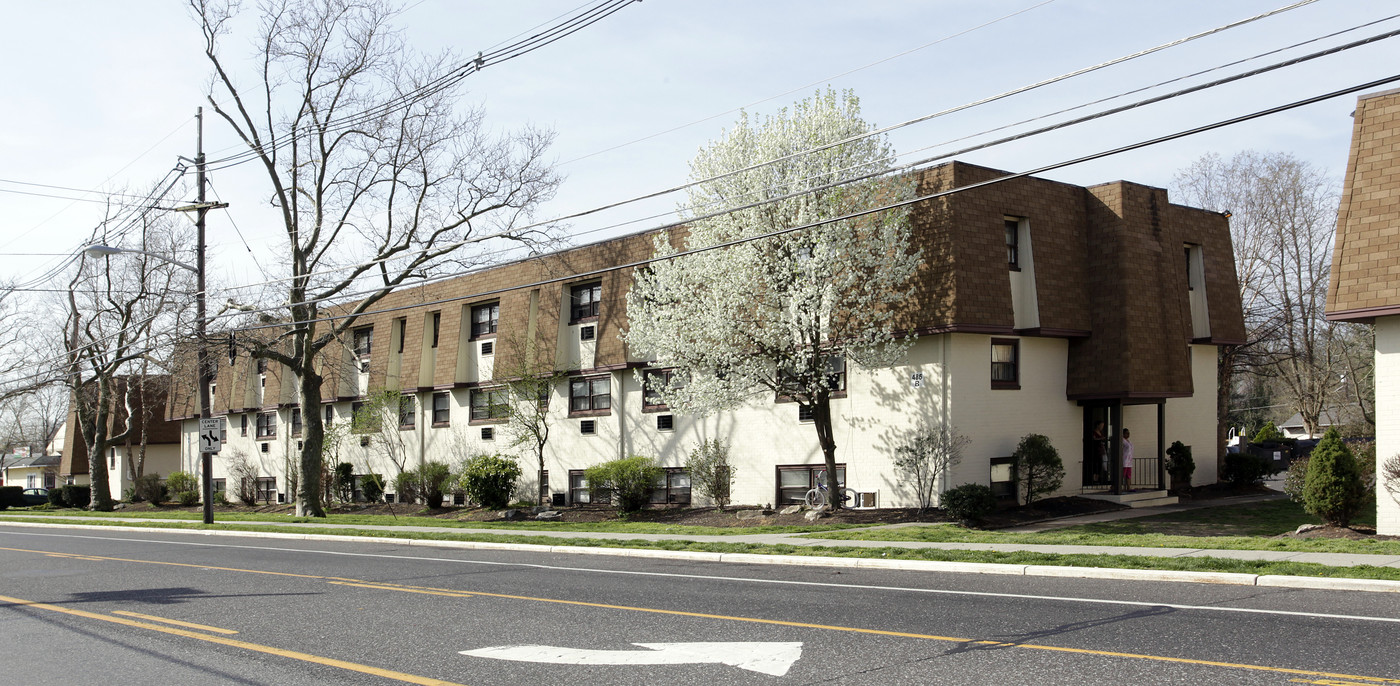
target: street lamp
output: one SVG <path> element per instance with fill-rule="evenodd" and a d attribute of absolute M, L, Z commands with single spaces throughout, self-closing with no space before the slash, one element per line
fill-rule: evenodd
<path fill-rule="evenodd" d="M 157 253 L 142 250 L 121 248 L 98 244 L 86 246 L 82 251 L 88 256 L 94 258 L 125 254 L 140 254 L 152 257 L 192 272 L 196 275 L 196 316 L 197 372 L 199 391 L 199 417 L 207 420 L 211 415 L 210 406 L 207 347 L 205 343 L 206 333 L 206 297 L 205 290 L 203 213 L 214 203 L 200 203 L 192 208 L 199 211 L 198 247 L 196 265 L 192 266 Z M 203 524 L 213 524 L 212 495 L 212 454 L 201 450 Z"/>

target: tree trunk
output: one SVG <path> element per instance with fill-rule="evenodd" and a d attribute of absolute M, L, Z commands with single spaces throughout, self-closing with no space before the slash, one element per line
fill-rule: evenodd
<path fill-rule="evenodd" d="M 836 464 L 836 447 L 830 410 L 829 393 L 821 392 L 813 400 L 814 420 L 813 422 L 823 454 L 827 476 L 829 506 L 831 511 L 842 509 L 841 490 L 843 484 L 838 482 Z"/>
<path fill-rule="evenodd" d="M 304 354 L 299 357 L 300 367 L 300 396 L 303 425 L 303 446 L 301 454 L 301 479 L 296 505 L 296 516 L 326 517 L 321 498 L 322 449 L 324 442 L 324 425 L 320 410 L 322 376 L 314 371 L 311 346 L 306 344 Z"/>
<path fill-rule="evenodd" d="M 1235 362 L 1234 357 L 1234 347 L 1222 347 L 1218 355 L 1217 376 L 1217 410 L 1215 474 L 1211 482 L 1217 482 L 1224 471 L 1224 461 L 1227 454 L 1227 436 L 1230 425 L 1229 415 Z"/>
<path fill-rule="evenodd" d="M 111 393 L 110 382 L 104 377 L 98 377 L 97 382 L 97 395 L 93 420 L 93 432 L 88 443 L 89 480 L 91 497 L 89 509 L 93 511 L 113 511 L 114 503 L 110 495 L 110 488 L 106 465 L 106 452 L 109 448 L 108 431 L 107 425 L 110 418 L 109 399 Z"/>

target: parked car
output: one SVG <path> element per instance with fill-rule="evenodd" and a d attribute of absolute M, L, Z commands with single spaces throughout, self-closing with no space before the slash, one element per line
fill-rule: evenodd
<path fill-rule="evenodd" d="M 24 506 L 32 506 L 46 504 L 48 501 L 48 489 L 40 488 L 24 489 L 21 494 L 21 498 Z"/>

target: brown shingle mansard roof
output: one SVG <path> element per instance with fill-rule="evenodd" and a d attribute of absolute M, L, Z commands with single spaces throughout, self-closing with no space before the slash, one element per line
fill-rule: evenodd
<path fill-rule="evenodd" d="M 1166 190 L 1118 181 L 1087 188 L 1028 176 L 917 203 L 912 213 L 913 240 L 926 261 L 915 276 L 915 293 L 899 316 L 899 326 L 925 335 L 949 332 L 1062 337 L 1070 340 L 1068 398 L 1158 398 L 1192 394 L 1188 347 L 1192 332 L 1182 253 L 1184 243 L 1203 246 L 1211 335 L 1204 343 L 1239 344 L 1245 339 L 1227 220 L 1218 213 L 1169 204 Z M 381 310 L 455 298 L 459 301 L 364 316 L 357 325 L 375 327 L 369 387 L 386 387 L 393 321 L 408 320 L 397 388 L 407 391 L 458 387 L 456 363 L 462 321 L 473 305 L 499 300 L 501 341 L 529 330 L 532 299 L 535 303 L 536 353 L 541 360 L 554 360 L 560 317 L 571 285 L 583 279 L 532 287 L 522 285 L 631 262 L 651 257 L 655 230 L 607 240 L 425 286 L 401 289 L 371 308 Z M 1027 217 L 1031 231 L 1040 327 L 1030 331 L 1015 329 L 1004 241 L 1004 217 Z M 622 269 L 602 275 L 602 300 L 594 370 L 618 369 L 633 363 L 617 334 L 627 326 L 625 299 L 632 270 Z M 955 161 L 918 172 L 921 195 L 1001 177 L 1007 173 Z M 419 379 L 420 355 L 433 311 L 442 312 L 440 341 L 433 376 Z M 243 397 L 240 384 L 223 368 L 214 412 L 253 411 L 232 398 Z M 172 402 L 172 416 L 193 417 L 193 397 Z M 337 399 L 335 373 L 328 374 L 322 395 L 328 401 Z M 497 296 L 469 296 L 520 285 Z M 251 364 L 242 359 L 236 366 L 244 374 Z M 499 346 L 498 354 L 512 355 L 511 346 Z"/>
<path fill-rule="evenodd" d="M 1377 316 L 1400 314 L 1400 89 L 1360 96 L 1354 115 L 1354 128 L 1339 211 L 1326 310 L 1328 319 L 1368 322 Z"/>

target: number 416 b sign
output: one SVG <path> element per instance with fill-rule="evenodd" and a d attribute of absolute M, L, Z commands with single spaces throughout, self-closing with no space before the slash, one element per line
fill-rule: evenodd
<path fill-rule="evenodd" d="M 910 373 L 910 384 L 911 388 L 922 388 L 925 384 L 925 376 L 923 371 L 915 371 Z"/>

